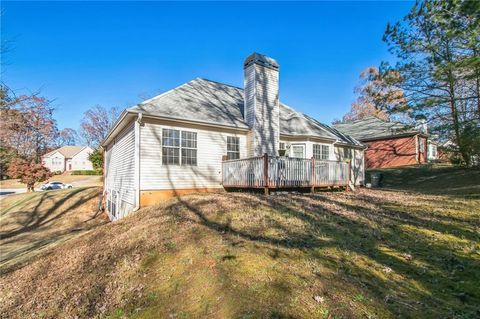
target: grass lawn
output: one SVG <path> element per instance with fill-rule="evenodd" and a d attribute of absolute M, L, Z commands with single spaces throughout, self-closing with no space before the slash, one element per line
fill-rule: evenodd
<path fill-rule="evenodd" d="M 472 197 L 477 198 L 480 193 L 480 172 L 477 170 L 468 170 L 458 167 L 453 167 L 447 164 L 430 164 L 428 165 L 404 167 L 400 168 L 393 168 L 377 170 L 372 170 L 367 173 L 367 181 L 371 172 L 379 172 L 383 175 L 381 183 L 382 187 L 400 190 L 405 190 L 427 194 L 450 195 L 456 195 L 467 198 Z"/>
<path fill-rule="evenodd" d="M 56 181 L 71 184 L 75 187 L 78 182 L 79 186 L 102 186 L 102 176 L 69 175 L 55 175 L 50 178 L 50 181 Z M 5 180 L 0 180 L 0 189 L 7 189 L 26 188 L 26 185 L 19 182 L 18 179 L 9 179 Z M 35 187 L 39 187 L 47 182 L 36 183 Z"/>
<path fill-rule="evenodd" d="M 6 197 L 0 203 L 1 210 L 0 215 L 0 273 L 29 260 L 33 257 L 63 242 L 107 221 L 103 216 L 95 216 L 101 189 L 94 187 L 21 194 Z"/>
<path fill-rule="evenodd" d="M 359 189 L 355 192 L 328 192 L 312 194 L 280 194 L 267 197 L 254 194 L 235 193 L 190 195 L 141 210 L 120 221 L 99 226 L 50 250 L 39 258 L 32 258 L 20 268 L 8 268 L 1 273 L 0 298 L 0 312 L 11 318 L 23 318 L 35 314 L 39 317 L 166 318 L 469 318 L 479 318 L 480 312 L 480 172 L 432 167 L 427 174 L 424 168 L 408 168 L 405 172 L 390 170 L 386 172 L 384 182 L 388 182 L 389 189 Z M 425 190 L 420 184 L 428 182 L 428 173 L 437 181 L 430 184 L 436 188 Z M 456 180 L 449 180 L 452 173 Z"/>

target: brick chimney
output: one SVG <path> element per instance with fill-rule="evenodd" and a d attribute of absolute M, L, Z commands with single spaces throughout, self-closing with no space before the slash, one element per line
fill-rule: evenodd
<path fill-rule="evenodd" d="M 279 64 L 273 59 L 262 54 L 254 53 L 247 57 L 244 63 L 244 112 L 245 120 L 250 128 L 247 144 L 248 152 L 248 156 L 259 156 L 265 153 L 276 156 L 278 153 L 280 129 L 279 128 Z"/>

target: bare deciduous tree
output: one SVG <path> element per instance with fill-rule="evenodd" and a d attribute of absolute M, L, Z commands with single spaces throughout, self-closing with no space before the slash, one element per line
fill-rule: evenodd
<path fill-rule="evenodd" d="M 84 113 L 84 117 L 81 122 L 81 135 L 85 140 L 87 144 L 93 147 L 98 147 L 103 139 L 104 139 L 118 117 L 120 112 L 119 112 L 118 108 L 114 107 L 108 109 L 100 105 L 96 105 Z"/>
<path fill-rule="evenodd" d="M 17 102 L 9 107 L 1 110 L 2 124 L 0 128 L 0 142 L 6 147 L 13 149 L 17 156 L 27 159 L 32 159 L 40 163 L 40 157 L 51 147 L 55 140 L 57 133 L 56 121 L 53 117 L 53 108 L 50 103 L 46 98 L 35 96 L 26 97 L 21 96 Z"/>
<path fill-rule="evenodd" d="M 58 133 L 56 140 L 56 146 L 59 147 L 67 145 L 74 145 L 77 143 L 78 139 L 78 135 L 76 131 L 74 129 L 70 128 L 65 128 L 61 130 Z"/>
<path fill-rule="evenodd" d="M 335 120 L 333 123 L 348 122 L 372 116 L 385 120 L 389 120 L 390 116 L 389 112 L 393 109 L 398 110 L 402 110 L 406 104 L 404 92 L 395 85 L 400 81 L 400 76 L 398 72 L 388 70 L 384 71 L 376 67 L 369 67 L 360 73 L 361 84 L 354 89 L 358 96 L 357 100 L 352 103 L 350 111 L 344 115 L 341 120 Z"/>

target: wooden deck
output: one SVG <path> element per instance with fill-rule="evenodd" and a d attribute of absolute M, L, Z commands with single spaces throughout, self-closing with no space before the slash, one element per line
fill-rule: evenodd
<path fill-rule="evenodd" d="M 293 188 L 311 188 L 312 192 L 317 187 L 341 186 L 348 189 L 350 178 L 350 162 L 308 159 L 281 157 L 277 157 L 265 155 L 263 156 L 234 160 L 227 160 L 222 162 L 222 183 L 225 188 L 264 188 L 267 195 L 270 189 Z"/>

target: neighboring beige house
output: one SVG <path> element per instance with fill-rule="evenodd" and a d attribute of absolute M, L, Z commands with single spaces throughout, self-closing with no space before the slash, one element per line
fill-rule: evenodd
<path fill-rule="evenodd" d="M 59 172 L 78 170 L 92 170 L 93 168 L 92 164 L 88 157 L 94 151 L 91 147 L 85 146 L 64 146 L 46 154 L 42 156 L 42 164 L 53 172 Z"/>
<path fill-rule="evenodd" d="M 297 183 L 304 188 L 313 172 L 331 176 L 336 175 L 334 165 L 341 167 L 343 182 L 348 175 L 353 186 L 364 182 L 364 145 L 352 138 L 284 104 L 279 102 L 279 69 L 277 61 L 255 52 L 244 61 L 244 77 L 245 89 L 204 79 L 198 78 L 130 108 L 124 110 L 102 144 L 105 151 L 105 184 L 106 208 L 110 218 L 116 220 L 141 207 L 149 205 L 169 197 L 194 192 L 219 191 L 225 187 L 225 168 L 229 169 L 229 177 L 232 181 L 237 170 L 233 165 L 239 164 L 244 169 L 240 177 L 254 187 L 264 187 L 255 181 L 270 174 L 270 182 L 283 187 L 288 182 Z M 260 170 L 256 163 L 263 162 L 262 158 L 275 164 L 261 166 L 270 169 L 270 173 Z M 347 173 L 348 166 L 351 172 Z"/>

